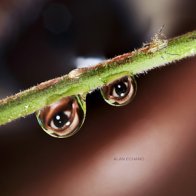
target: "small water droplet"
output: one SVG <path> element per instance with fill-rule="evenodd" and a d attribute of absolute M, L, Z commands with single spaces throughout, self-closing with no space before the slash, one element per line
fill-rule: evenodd
<path fill-rule="evenodd" d="M 81 127 L 85 119 L 86 113 L 86 104 L 85 100 L 82 96 L 78 95 L 79 96 L 69 96 L 62 99 L 42 109 L 36 113 L 37 118 L 40 125 L 45 132 L 54 137 L 61 138 L 65 138 L 71 136 L 77 132 Z"/>
<path fill-rule="evenodd" d="M 101 88 L 101 93 L 105 101 L 109 104 L 115 106 L 122 106 L 128 104 L 134 97 L 135 96 L 137 87 L 136 82 L 134 78 L 129 76 L 126 76 L 106 85 Z"/>

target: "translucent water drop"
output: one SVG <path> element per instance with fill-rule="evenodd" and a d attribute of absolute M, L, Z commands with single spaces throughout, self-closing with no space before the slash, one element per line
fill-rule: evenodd
<path fill-rule="evenodd" d="M 128 104 L 134 97 L 135 96 L 137 87 L 136 82 L 134 78 L 130 76 L 126 76 L 106 85 L 101 88 L 101 93 L 105 101 L 111 105 L 116 106 L 122 106 Z"/>
<path fill-rule="evenodd" d="M 79 96 L 69 96 L 62 99 L 42 109 L 36 113 L 36 116 L 40 125 L 45 132 L 54 137 L 61 138 L 65 138 L 71 136 L 77 132 L 81 127 L 85 119 L 86 113 L 86 104 L 85 100 L 82 96 L 78 95 Z"/>

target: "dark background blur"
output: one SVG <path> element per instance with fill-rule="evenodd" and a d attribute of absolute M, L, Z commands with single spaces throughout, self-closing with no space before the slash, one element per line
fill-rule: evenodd
<path fill-rule="evenodd" d="M 196 29 L 196 25 L 195 4 L 195 0 L 151 0 L 147 1 L 143 0 L 80 0 L 61 0 L 57 1 L 41 0 L 0 0 L 0 97 L 2 98 L 46 80 L 66 74 L 71 70 L 77 67 L 77 57 L 87 58 L 92 57 L 107 59 L 139 47 L 145 42 L 150 40 L 154 33 L 158 32 L 162 25 L 165 25 L 164 32 L 168 38 L 177 35 Z M 100 150 L 98 140 L 95 145 L 92 144 L 95 139 L 102 140 L 103 135 L 100 135 L 100 131 L 104 132 L 108 132 L 110 121 L 110 116 L 118 115 L 119 109 L 110 107 L 106 105 L 100 96 L 99 92 L 94 92 L 87 98 L 87 119 L 81 131 L 75 136 L 66 140 L 62 140 L 54 139 L 45 134 L 38 125 L 33 114 L 25 119 L 20 119 L 0 128 L 0 195 L 71 195 L 62 191 L 52 193 L 49 190 L 50 183 L 45 182 L 46 179 L 55 178 L 59 171 L 57 162 L 60 158 L 58 157 L 64 156 L 62 162 L 65 162 L 63 173 L 69 172 L 64 168 L 74 167 L 75 162 L 84 163 L 87 158 L 89 159 L 94 152 Z M 155 70 L 147 76 L 138 78 L 139 90 L 143 90 L 146 85 L 151 86 L 156 89 L 153 85 L 162 75 L 161 70 Z M 192 181 L 196 179 L 196 175 L 192 175 L 187 177 L 193 185 L 190 187 L 185 187 L 185 192 L 179 191 L 185 196 L 187 191 L 191 189 L 188 195 L 195 195 L 193 189 L 194 185 Z M 105 123 L 107 128 L 102 127 L 97 131 L 93 128 L 98 123 Z M 108 138 L 110 138 L 111 131 L 105 135 L 105 140 L 101 143 L 107 146 Z M 168 186 L 168 193 L 165 195 L 175 195 L 172 188 Z M 84 187 L 79 195 L 90 195 Z M 104 111 L 106 116 L 107 120 L 99 119 Z M 174 73 L 177 66 L 172 67 L 167 69 Z M 97 186 L 104 190 L 104 189 L 98 182 Z M 165 76 L 167 79 L 167 72 L 164 68 Z M 94 195 L 100 195 L 98 192 L 94 191 Z M 110 195 L 103 191 L 102 195 Z M 69 181 L 69 177 L 63 181 L 65 182 Z M 123 131 L 123 122 L 120 130 Z M 139 97 L 142 101 L 142 97 L 140 94 Z M 118 139 L 117 135 L 113 140 Z M 116 196 L 121 194 L 116 192 Z M 129 195 L 128 191 L 127 193 L 122 195 Z M 83 150 L 77 150 L 83 147 Z M 75 189 L 70 185 L 71 189 Z M 153 194 L 157 195 L 157 191 Z"/>

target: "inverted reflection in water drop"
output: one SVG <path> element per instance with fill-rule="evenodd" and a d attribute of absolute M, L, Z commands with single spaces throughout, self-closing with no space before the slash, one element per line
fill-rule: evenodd
<path fill-rule="evenodd" d="M 122 106 L 128 104 L 134 97 L 136 93 L 137 87 L 136 82 L 134 78 L 129 76 L 125 76 L 125 77 L 119 79 L 102 87 L 101 89 L 101 93 L 105 101 L 111 105 L 116 106 Z"/>
<path fill-rule="evenodd" d="M 78 95 L 79 96 L 69 96 L 62 99 L 42 109 L 36 113 L 37 118 L 40 125 L 43 129 L 45 132 L 54 137 L 61 138 L 65 138 L 71 136 L 77 132 L 79 130 L 83 123 L 85 119 L 86 113 L 86 104 L 85 99 Z"/>

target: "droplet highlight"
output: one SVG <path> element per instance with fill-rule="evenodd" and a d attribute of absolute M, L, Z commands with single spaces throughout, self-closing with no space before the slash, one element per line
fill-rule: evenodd
<path fill-rule="evenodd" d="M 54 137 L 60 138 L 64 138 L 69 137 L 75 134 L 81 127 L 85 119 L 86 113 L 86 104 L 85 99 L 83 96 L 77 95 L 79 96 L 70 96 L 63 98 L 60 100 L 50 105 L 45 107 L 36 113 L 36 116 L 40 125 L 45 132 L 50 135 Z"/>
<path fill-rule="evenodd" d="M 115 81 L 104 86 L 100 89 L 102 95 L 105 101 L 109 104 L 115 106 L 123 106 L 127 104 L 131 101 L 132 101 L 136 93 L 137 87 L 136 81 L 135 81 L 134 77 L 129 76 L 125 76 Z"/>

